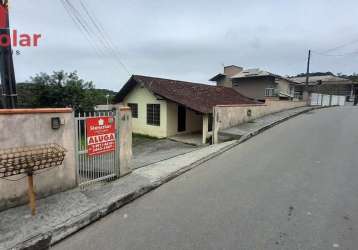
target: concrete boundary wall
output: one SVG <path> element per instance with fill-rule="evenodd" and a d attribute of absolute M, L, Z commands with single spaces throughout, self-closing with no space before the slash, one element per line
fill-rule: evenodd
<path fill-rule="evenodd" d="M 0 148 L 2 149 L 26 146 L 34 146 L 43 144 L 56 143 L 62 146 L 67 150 L 65 159 L 62 166 L 51 169 L 42 170 L 41 174 L 35 172 L 34 179 L 35 190 L 37 198 L 45 197 L 49 195 L 76 187 L 75 144 L 74 117 L 72 109 L 26 109 L 0 110 Z M 28 188 L 27 179 L 25 175 L 19 175 L 7 178 L 14 181 L 0 179 L 0 211 L 8 208 L 27 203 L 27 192 Z M 52 129 L 51 122 L 51 118 L 60 117 L 61 125 L 59 129 Z M 20 178 L 22 179 L 15 181 Z"/>
<path fill-rule="evenodd" d="M 213 112 L 214 116 L 213 127 L 213 142 L 217 143 L 218 133 L 220 130 L 236 126 L 249 121 L 254 120 L 260 117 L 277 112 L 294 108 L 302 107 L 307 105 L 306 102 L 300 101 L 286 101 L 270 100 L 266 100 L 264 104 L 248 105 L 221 105 L 215 106 Z"/>
<path fill-rule="evenodd" d="M 345 106 L 346 96 L 331 95 L 327 95 L 318 93 L 311 93 L 310 100 L 311 107 L 312 106 Z"/>

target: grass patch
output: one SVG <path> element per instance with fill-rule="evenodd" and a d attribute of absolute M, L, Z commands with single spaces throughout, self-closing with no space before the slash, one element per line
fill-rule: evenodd
<path fill-rule="evenodd" d="M 155 140 L 159 139 L 159 138 L 152 136 L 143 134 L 133 133 L 132 134 L 133 140 L 134 138 L 143 139 L 151 139 Z"/>

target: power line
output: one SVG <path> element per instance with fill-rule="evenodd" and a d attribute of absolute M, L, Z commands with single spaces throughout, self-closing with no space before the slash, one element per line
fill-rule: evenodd
<path fill-rule="evenodd" d="M 101 40 L 101 38 L 93 29 L 86 19 L 87 18 L 84 18 L 80 11 L 76 9 L 76 7 L 68 0 L 64 0 L 67 4 L 75 17 L 85 29 L 85 30 L 90 37 L 94 38 L 93 40 L 93 42 L 99 42 L 99 45 L 103 45 L 103 41 L 99 41 L 97 40 Z M 106 55 L 106 51 L 104 51 L 104 55 Z M 97 37 L 95 38 L 93 37 Z M 100 48 L 102 48 L 101 46 Z"/>
<path fill-rule="evenodd" d="M 93 48 L 99 57 L 101 57 L 105 55 L 103 51 L 99 48 L 94 43 L 88 31 L 84 25 L 75 15 L 69 6 L 67 5 L 65 0 L 60 0 L 64 8 L 72 20 L 75 25 L 81 32 L 89 43 Z"/>
<path fill-rule="evenodd" d="M 96 49 L 100 51 L 100 54 L 112 56 L 116 63 L 130 75 L 131 75 L 129 71 L 125 65 L 120 58 L 113 45 L 109 38 L 104 33 L 104 29 L 99 26 L 99 23 L 93 15 L 91 15 L 88 9 L 82 1 L 80 1 L 82 9 L 84 10 L 85 16 L 68 0 L 61 0 L 61 1 L 69 15 L 70 15 L 72 19 L 89 41 Z"/>
<path fill-rule="evenodd" d="M 346 43 L 340 45 L 324 51 L 322 53 L 332 52 L 332 51 L 343 48 L 344 47 L 351 45 L 355 43 L 358 43 L 358 39 L 356 39 L 350 42 Z"/>
<path fill-rule="evenodd" d="M 103 26 L 93 13 L 93 11 L 90 11 L 88 7 L 86 7 L 86 6 L 82 0 L 79 0 L 82 7 L 87 15 L 89 19 L 92 23 L 98 32 L 98 34 L 100 34 L 103 40 L 109 49 L 117 59 L 117 60 L 122 67 L 126 70 L 129 75 L 131 74 L 125 65 L 119 57 L 120 52 L 119 54 L 117 47 L 115 46 L 107 32 L 105 30 Z"/>
<path fill-rule="evenodd" d="M 319 55 L 323 56 L 334 57 L 342 57 L 352 55 L 358 54 L 358 51 L 356 51 L 340 54 L 329 54 L 317 51 L 312 50 L 311 52 L 312 52 Z"/>
<path fill-rule="evenodd" d="M 106 56 L 106 55 L 102 48 L 98 46 L 99 45 L 95 43 L 96 39 L 92 39 L 92 34 L 88 27 L 89 26 L 85 23 L 83 21 L 80 17 L 78 12 L 71 3 L 66 0 L 61 0 L 66 10 L 72 19 L 75 24 L 81 31 L 89 42 L 99 54 L 101 56 Z"/>
<path fill-rule="evenodd" d="M 93 29 L 90 23 L 91 23 L 96 27 L 97 24 L 96 23 L 91 16 L 88 11 L 87 11 L 89 18 L 86 20 L 85 16 L 84 18 L 80 11 L 75 8 L 68 0 L 66 0 L 71 7 L 75 13 L 76 16 L 77 14 L 84 24 L 92 35 L 94 34 L 99 41 L 100 45 L 104 47 L 107 51 L 110 56 L 113 56 L 113 54 L 112 50 L 110 46 L 108 46 L 108 42 L 101 36 L 101 34 L 100 30 L 93 30 Z M 116 54 L 115 52 L 115 56 L 113 59 L 117 62 L 119 66 L 125 70 L 128 74 L 129 75 L 131 75 L 127 68 L 124 64 Z"/>

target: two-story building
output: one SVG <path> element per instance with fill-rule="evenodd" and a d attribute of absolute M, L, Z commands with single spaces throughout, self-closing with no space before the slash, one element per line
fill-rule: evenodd
<path fill-rule="evenodd" d="M 294 95 L 296 82 L 294 80 L 271 73 L 270 72 L 258 69 L 244 69 L 241 67 L 234 65 L 224 67 L 224 72 L 218 74 L 209 80 L 216 82 L 217 86 L 229 87 L 235 89 L 240 93 L 248 97 L 256 100 L 263 101 L 268 98 L 287 99 L 293 99 Z"/>

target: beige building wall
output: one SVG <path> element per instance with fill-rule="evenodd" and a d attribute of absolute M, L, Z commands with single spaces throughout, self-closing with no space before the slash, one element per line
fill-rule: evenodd
<path fill-rule="evenodd" d="M 62 166 L 47 170 L 43 170 L 43 173 L 34 176 L 34 186 L 37 199 L 42 197 L 76 187 L 75 145 L 75 139 L 74 117 L 71 109 L 36 109 L 32 110 L 12 110 L 6 115 L 6 110 L 0 110 L 0 139 L 1 143 L 0 148 L 3 149 L 27 146 L 34 146 L 52 143 L 56 143 L 62 146 L 67 150 L 64 162 Z M 27 202 L 27 192 L 28 188 L 27 177 L 18 181 L 9 181 L 0 179 L 0 210 L 23 204 Z M 59 129 L 51 129 L 51 118 L 58 117 L 64 122 Z M 12 179 L 22 178 L 22 174 L 8 178 Z"/>
<path fill-rule="evenodd" d="M 232 80 L 229 78 L 225 76 L 226 77 L 224 77 L 221 79 L 217 81 L 217 86 L 226 87 L 230 87 L 234 86 L 232 84 Z"/>
<path fill-rule="evenodd" d="M 275 81 L 278 83 L 278 87 L 280 92 L 285 94 L 288 95 L 292 95 L 293 97 L 294 93 L 294 84 L 292 84 L 288 81 L 284 79 L 280 78 Z M 291 85 L 293 88 L 292 94 L 291 91 Z"/>
<path fill-rule="evenodd" d="M 125 97 L 123 102 L 126 106 L 129 103 L 138 103 L 138 118 L 132 118 L 132 126 L 133 133 L 135 133 L 152 136 L 154 137 L 163 138 L 167 136 L 167 102 L 164 100 L 159 100 L 147 89 L 138 85 Z M 147 122 L 147 104 L 160 104 L 160 126 L 148 125 Z"/>
<path fill-rule="evenodd" d="M 178 132 L 177 130 L 178 128 L 178 106 L 177 104 L 172 102 L 168 102 L 167 105 L 167 127 L 168 125 L 167 132 L 167 136 L 172 136 L 179 133 Z"/>
<path fill-rule="evenodd" d="M 167 137 L 172 136 L 178 134 L 196 132 L 200 132 L 202 129 L 202 115 L 197 113 L 196 112 L 189 109 L 186 109 L 186 131 L 178 132 L 178 105 L 177 103 L 169 102 L 168 100 L 167 105 L 168 109 L 166 110 L 168 111 L 167 116 L 168 122 L 167 120 L 168 130 Z"/>
<path fill-rule="evenodd" d="M 235 75 L 239 73 L 243 70 L 243 68 L 235 65 L 230 65 L 232 66 L 225 66 L 224 69 L 224 74 L 230 77 Z"/>
<path fill-rule="evenodd" d="M 233 83 L 233 88 L 239 92 L 240 93 L 248 97 L 253 98 L 259 100 L 263 100 L 266 98 L 265 95 L 265 89 L 268 88 L 276 88 L 277 84 L 272 81 L 268 79 L 261 79 L 251 78 L 253 79 L 248 78 L 246 79 L 235 79 Z"/>
<path fill-rule="evenodd" d="M 195 132 L 199 132 L 202 130 L 203 120 L 202 115 L 197 113 L 197 112 L 187 109 L 186 114 L 186 131 L 184 131 L 188 133 Z"/>

